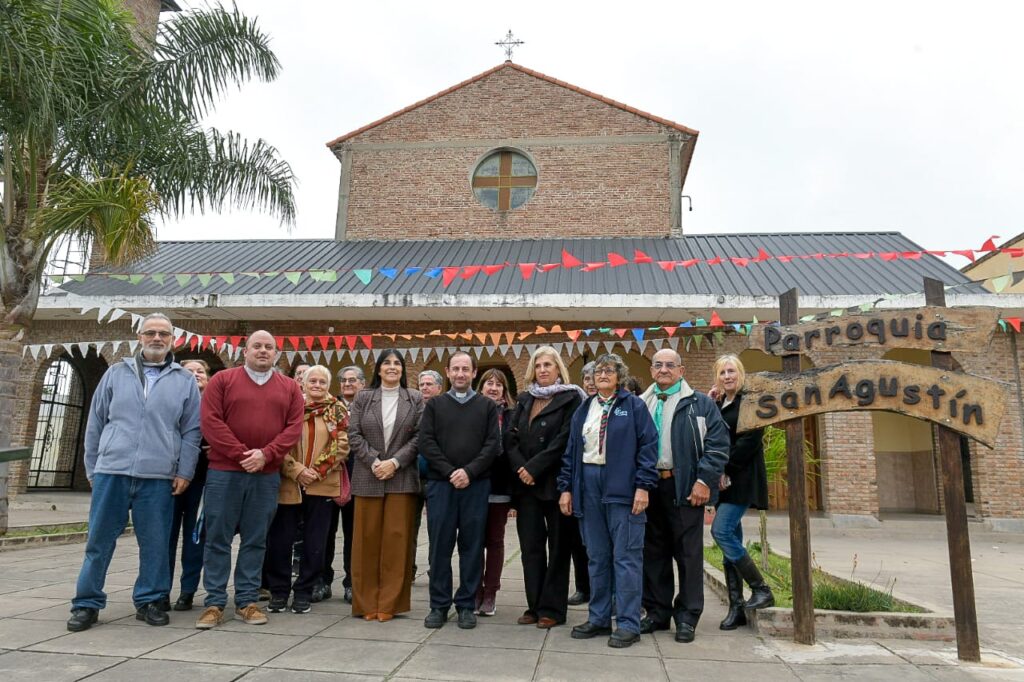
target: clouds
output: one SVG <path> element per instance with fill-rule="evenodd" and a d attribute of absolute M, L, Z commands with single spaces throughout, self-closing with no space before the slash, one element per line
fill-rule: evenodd
<path fill-rule="evenodd" d="M 684 214 L 684 232 L 733 232 L 895 229 L 930 248 L 972 247 L 992 233 L 1008 237 L 1024 229 L 1019 195 L 1024 182 L 1024 95 L 1015 69 L 1024 62 L 1024 45 L 1013 35 L 1021 14 L 1010 1 L 972 6 L 927 2 L 638 3 L 628 4 L 526 2 L 492 8 L 476 2 L 414 3 L 344 3 L 243 0 L 238 4 L 269 31 L 284 68 L 281 79 L 270 85 L 253 84 L 226 99 L 210 123 L 275 143 L 300 176 L 297 237 L 333 237 L 339 165 L 323 143 L 500 63 L 505 55 L 494 44 L 509 28 L 526 43 L 515 52 L 517 63 L 702 131 L 686 186 L 695 210 Z M 237 213 L 191 218 L 160 228 L 162 239 L 281 237 L 273 219 Z"/>

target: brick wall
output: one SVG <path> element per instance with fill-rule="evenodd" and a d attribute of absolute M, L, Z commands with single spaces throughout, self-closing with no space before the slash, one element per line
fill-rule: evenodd
<path fill-rule="evenodd" d="M 596 236 L 670 236 L 673 194 L 670 145 L 678 146 L 687 134 L 512 68 L 506 68 L 355 136 L 335 148 L 351 155 L 351 171 L 343 171 L 342 183 L 347 189 L 347 202 L 340 206 L 345 218 L 345 239 L 589 237 Z M 534 159 L 538 174 L 537 192 L 526 205 L 511 211 L 494 211 L 478 203 L 470 186 L 475 165 L 487 152 L 500 147 L 520 148 Z"/>

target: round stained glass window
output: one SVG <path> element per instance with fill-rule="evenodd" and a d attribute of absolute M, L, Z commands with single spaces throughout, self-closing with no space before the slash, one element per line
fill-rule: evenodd
<path fill-rule="evenodd" d="M 512 210 L 525 204 L 534 194 L 537 183 L 537 171 L 531 160 L 521 153 L 509 150 L 501 150 L 487 155 L 478 165 L 473 174 L 472 187 L 477 200 L 485 206 L 500 211 Z"/>

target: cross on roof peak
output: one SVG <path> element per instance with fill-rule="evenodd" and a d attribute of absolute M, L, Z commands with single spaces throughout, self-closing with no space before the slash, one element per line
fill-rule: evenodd
<path fill-rule="evenodd" d="M 496 42 L 495 45 L 503 47 L 506 54 L 506 61 L 512 62 L 513 50 L 524 43 L 522 40 L 515 39 L 511 30 L 509 30 L 503 41 Z"/>

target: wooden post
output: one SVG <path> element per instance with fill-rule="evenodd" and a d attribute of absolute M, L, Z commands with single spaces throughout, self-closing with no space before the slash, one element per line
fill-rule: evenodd
<path fill-rule="evenodd" d="M 974 662 L 980 661 L 980 651 L 975 598 L 962 466 L 960 451 L 960 436 L 946 426 L 936 425 L 940 459 L 945 511 L 958 655 L 959 660 Z M 939 280 L 924 278 L 926 305 L 945 306 L 944 284 Z M 954 369 L 951 354 L 947 352 L 931 351 L 931 362 L 933 367 L 948 370 Z"/>
<path fill-rule="evenodd" d="M 804 427 L 802 418 L 785 421 L 787 451 L 787 472 L 794 629 L 794 642 L 810 645 L 815 644 L 815 636 L 808 506 L 807 501 L 804 450 Z M 780 322 L 784 325 L 795 325 L 798 321 L 798 290 L 794 288 L 779 296 Z M 800 354 L 783 355 L 783 374 L 795 376 L 801 371 Z"/>

